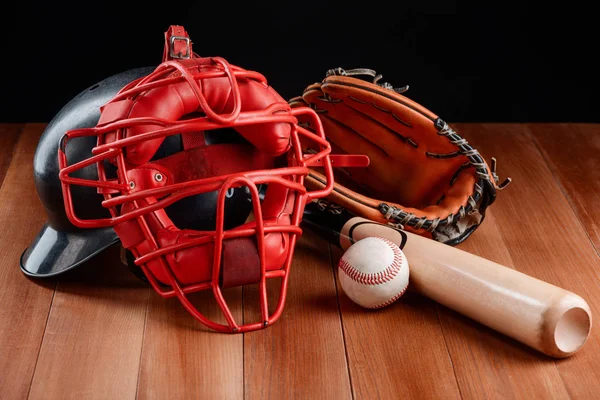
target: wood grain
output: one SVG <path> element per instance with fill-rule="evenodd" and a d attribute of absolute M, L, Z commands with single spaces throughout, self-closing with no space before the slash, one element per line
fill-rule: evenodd
<path fill-rule="evenodd" d="M 243 398 L 243 335 L 218 333 L 210 331 L 194 319 L 181 305 L 177 299 L 163 299 L 157 294 L 151 292 L 141 363 L 140 381 L 138 391 L 138 399 L 180 399 L 191 398 L 238 399 Z M 189 296 L 197 307 L 205 316 L 221 323 L 226 323 L 211 291 L 206 291 Z M 239 287 L 224 291 L 224 295 L 236 321 L 242 321 L 241 297 L 242 291 Z"/>
<path fill-rule="evenodd" d="M 352 399 L 334 279 L 331 267 L 328 246 L 326 242 L 305 231 L 297 244 L 291 271 L 286 305 L 282 317 L 267 329 L 244 334 L 245 398 L 250 399 L 348 399 Z M 259 314 L 257 290 L 253 287 L 244 289 L 244 316 L 247 321 L 259 321 Z M 269 287 L 269 304 L 275 306 L 278 282 L 271 281 Z"/>
<path fill-rule="evenodd" d="M 516 269 L 520 271 L 580 295 L 589 302 L 593 317 L 600 315 L 600 260 L 587 234 L 560 188 L 526 128 L 522 126 L 498 124 L 466 124 L 457 127 L 486 158 L 497 157 L 499 175 L 513 177 L 513 184 L 499 194 L 497 202 L 492 206 L 498 229 Z M 578 353 L 564 360 L 547 362 L 556 362 L 567 391 L 572 398 L 594 398 L 600 390 L 600 332 L 594 325 L 588 341 Z"/>
<path fill-rule="evenodd" d="M 596 250 L 600 255 L 600 124 L 528 124 L 527 129 L 533 136 L 553 173 L 595 246 Z"/>
<path fill-rule="evenodd" d="M 337 286 L 340 293 L 340 301 L 348 359 L 354 395 L 356 399 L 393 399 L 404 398 L 437 399 L 441 398 L 448 399 L 461 398 L 451 361 L 436 311 L 435 303 L 413 292 L 408 292 L 400 299 L 390 306 L 374 311 L 364 309 L 352 302 L 343 292 L 338 281 Z M 337 265 L 342 254 L 341 249 L 333 248 L 333 260 L 337 278 Z"/>
<path fill-rule="evenodd" d="M 19 259 L 22 253 L 41 228 L 45 219 L 43 208 L 37 197 L 33 182 L 32 161 L 38 139 L 45 126 L 36 124 L 25 126 L 12 156 L 13 151 L 11 146 L 21 129 L 15 125 L 4 127 L 0 130 L 0 144 L 8 146 L 0 152 L 0 176 L 4 176 L 4 182 L 0 190 L 0 305 L 0 378 L 1 398 L 18 399 L 26 398 L 34 371 L 56 281 L 36 281 L 28 279 L 19 269 Z M 9 168 L 5 168 L 10 157 L 12 161 Z"/>
<path fill-rule="evenodd" d="M 33 154 L 44 124 L 0 125 L 0 261 L 0 378 L 1 398 L 268 398 L 382 398 L 463 398 L 468 399 L 595 398 L 600 391 L 600 334 L 595 322 L 588 343 L 576 354 L 564 360 L 554 360 L 410 291 L 392 306 L 373 312 L 356 307 L 337 286 L 334 267 L 342 253 L 306 231 L 296 249 L 287 301 L 282 317 L 269 328 L 239 336 L 211 332 L 195 321 L 175 299 L 163 300 L 119 263 L 118 247 L 113 247 L 84 265 L 57 278 L 38 280 L 26 278 L 18 268 L 18 258 L 42 226 L 46 216 L 35 192 L 32 173 Z M 488 159 L 497 157 L 499 177 L 511 176 L 514 182 L 499 194 L 479 231 L 458 247 L 577 293 L 587 300 L 597 320 L 600 307 L 599 207 L 600 191 L 600 125 L 589 124 L 453 124 L 454 128 Z M 256 288 L 228 290 L 226 296 L 236 319 L 256 320 L 258 313 Z M 202 311 L 215 318 L 221 317 L 209 292 L 193 296 Z M 275 304 L 275 292 L 270 290 L 270 306 Z"/>
<path fill-rule="evenodd" d="M 444 333 L 455 370 L 461 393 L 464 399 L 483 399 L 500 398 L 521 399 L 544 398 L 562 399 L 569 397 L 555 364 L 546 357 L 522 344 L 440 305 L 438 309 Z M 473 235 L 456 247 L 514 269 L 514 263 L 500 233 L 497 220 L 493 212 L 495 207 L 502 207 L 501 200 L 494 204 L 488 212 L 484 222 Z"/>
<path fill-rule="evenodd" d="M 0 149 L 2 149 L 2 153 L 0 155 L 0 187 L 1 187 L 13 156 L 13 153 L 19 137 L 23 129 L 23 124 L 0 124 Z M 35 129 L 41 128 L 43 127 L 38 125 Z"/>
<path fill-rule="evenodd" d="M 112 398 L 131 399 L 135 398 L 145 315 L 149 290 L 146 284 L 134 277 L 128 269 L 119 261 L 119 248 L 116 244 L 89 261 L 62 275 L 54 297 L 30 393 L 31 399 L 64 398 Z"/>

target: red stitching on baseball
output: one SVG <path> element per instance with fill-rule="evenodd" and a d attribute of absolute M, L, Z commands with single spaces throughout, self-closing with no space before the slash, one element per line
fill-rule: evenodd
<path fill-rule="evenodd" d="M 391 304 L 394 302 L 404 294 L 408 287 L 408 284 L 404 289 L 393 297 L 383 303 L 374 306 L 368 307 L 366 308 L 373 309 L 377 309 L 382 308 Z"/>
<path fill-rule="evenodd" d="M 394 254 L 394 257 L 391 264 L 383 270 L 373 274 L 368 274 L 359 271 L 342 258 L 337 266 L 353 280 L 362 284 L 371 285 L 379 285 L 391 281 L 399 272 L 401 268 L 403 258 L 398 246 L 389 240 L 382 238 L 378 238 L 380 239 L 390 246 Z"/>

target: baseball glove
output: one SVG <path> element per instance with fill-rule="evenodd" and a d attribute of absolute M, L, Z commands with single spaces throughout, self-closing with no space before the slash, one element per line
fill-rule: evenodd
<path fill-rule="evenodd" d="M 396 89 L 390 83 L 380 83 L 382 76 L 369 69 L 346 70 L 338 68 L 327 71 L 324 81 L 307 86 L 302 95 L 289 100 L 292 107 L 309 105 L 318 113 L 326 135 L 332 146 L 332 154 L 364 154 L 370 158 L 369 166 L 362 168 L 335 168 L 335 189 L 327 199 L 362 217 L 385 223 L 452 245 L 462 242 L 483 222 L 486 209 L 496 200 L 496 193 L 510 182 L 510 178 L 499 184 L 494 157 L 490 168 L 480 153 L 438 116 L 402 94 L 408 87 Z M 321 188 L 326 180 L 317 168 L 313 168 L 304 183 L 310 189 Z M 310 121 L 302 121 L 309 130 L 313 128 Z"/>

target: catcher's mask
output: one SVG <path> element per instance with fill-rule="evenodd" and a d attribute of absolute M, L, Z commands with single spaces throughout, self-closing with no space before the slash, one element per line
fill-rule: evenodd
<path fill-rule="evenodd" d="M 176 297 L 195 318 L 210 328 L 224 332 L 245 332 L 266 327 L 281 315 L 285 300 L 291 261 L 305 204 L 315 198 L 325 197 L 332 190 L 333 182 L 330 148 L 315 112 L 308 107 L 292 109 L 268 84 L 261 74 L 234 66 L 219 57 L 203 58 L 191 52 L 188 41 L 181 41 L 189 47 L 182 51 L 165 51 L 164 61 L 151 73 L 128 84 L 101 108 L 101 116 L 96 127 L 69 130 L 63 135 L 58 151 L 59 173 L 67 216 L 74 225 L 81 228 L 113 227 L 124 247 L 130 251 L 153 289 L 165 298 Z M 258 283 L 261 315 L 261 321 L 244 324 L 235 321 L 222 293 L 223 288 Z M 169 213 L 172 205 L 212 195 L 216 201 L 214 216 L 204 229 L 192 229 Z M 103 198 L 101 204 L 106 210 L 106 217 L 85 219 L 74 205 L 73 186 L 95 187 Z M 226 226 L 226 198 L 241 188 L 251 200 L 251 215 L 242 225 Z M 188 294 L 211 289 L 226 320 L 226 324 L 207 319 L 190 301 Z M 70 164 L 67 156 L 69 143 L 95 136 L 97 143 L 86 159 Z M 303 184 L 309 166 L 321 166 L 329 182 L 322 190 L 308 191 Z M 269 312 L 266 281 L 270 278 L 281 278 L 278 302 L 273 312 Z M 297 117 L 301 113 L 319 128 L 314 133 L 298 125 Z M 86 179 L 75 176 L 81 170 L 95 165 L 99 179 Z M 181 140 L 184 150 L 173 153 L 164 150 L 166 141 Z M 232 135 L 232 130 L 241 140 L 219 142 L 218 137 Z M 318 150 L 312 154 L 303 154 L 302 149 L 306 142 Z M 182 39 L 166 35 L 169 43 L 174 44 Z M 188 218 L 193 219 L 195 210 L 191 209 Z"/>

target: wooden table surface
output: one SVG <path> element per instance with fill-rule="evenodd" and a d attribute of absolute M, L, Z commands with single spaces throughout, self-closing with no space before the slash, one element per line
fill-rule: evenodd
<path fill-rule="evenodd" d="M 367 399 L 478 399 L 491 398 L 516 399 L 588 399 L 600 397 L 600 330 L 593 324 L 589 342 L 574 356 L 558 361 L 528 348 L 419 295 L 409 295 L 383 310 L 367 312 L 352 303 L 339 288 L 334 270 L 341 253 L 306 231 L 297 246 L 286 305 L 282 317 L 268 329 L 245 334 L 232 335 L 209 332 L 193 320 L 175 299 L 164 300 L 120 264 L 116 246 L 81 267 L 60 277 L 44 280 L 27 279 L 19 269 L 19 257 L 42 226 L 46 215 L 37 197 L 32 178 L 32 158 L 44 124 L 0 125 L 0 388 L 1 399 L 134 399 L 220 398 Z M 600 315 L 600 125 L 590 124 L 453 124 L 488 161 L 496 156 L 500 178 L 510 176 L 514 182 L 499 194 L 481 227 L 459 247 L 579 294 L 590 303 L 594 319 Z M 228 290 L 227 299 L 251 304 L 257 294 L 250 288 Z M 207 295 L 197 301 L 209 316 L 220 312 Z M 255 312 L 238 306 L 232 310 L 238 320 Z"/>

